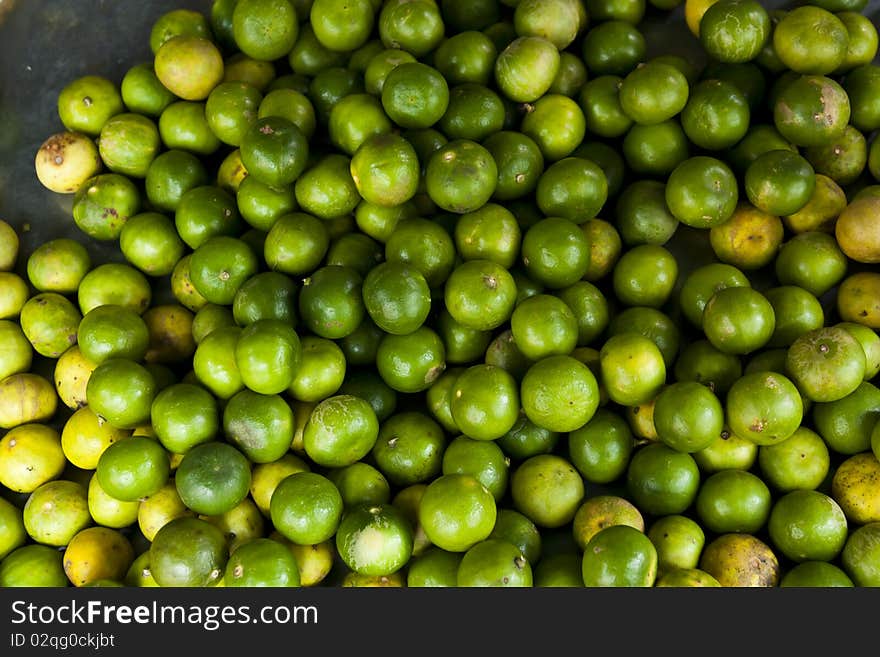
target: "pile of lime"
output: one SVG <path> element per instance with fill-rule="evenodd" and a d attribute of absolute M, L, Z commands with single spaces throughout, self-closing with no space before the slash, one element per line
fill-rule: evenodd
<path fill-rule="evenodd" d="M 181 8 L 157 16 L 148 35 L 153 60 L 133 64 L 119 82 L 95 73 L 70 81 L 56 99 L 61 128 L 36 153 L 35 173 L 48 192 L 70 195 L 79 240 L 61 236 L 20 255 L 17 232 L 0 221 L 0 586 L 880 586 L 880 173 L 878 33 L 861 0 L 817 0 L 771 9 L 749 0 L 216 0 L 203 12 Z M 658 51 L 648 34 L 681 27 L 700 56 L 675 51 L 681 32 Z M 94 244 L 115 248 L 118 258 L 98 263 L 90 256 Z"/>

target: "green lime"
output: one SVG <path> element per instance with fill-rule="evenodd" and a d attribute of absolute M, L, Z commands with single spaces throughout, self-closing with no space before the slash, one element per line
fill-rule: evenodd
<path fill-rule="evenodd" d="M 187 507 L 199 514 L 213 516 L 223 514 L 236 506 L 247 496 L 251 482 L 251 465 L 245 455 L 230 444 L 214 441 L 210 441 L 193 447 L 184 455 L 175 472 L 175 484 L 181 499 Z"/>

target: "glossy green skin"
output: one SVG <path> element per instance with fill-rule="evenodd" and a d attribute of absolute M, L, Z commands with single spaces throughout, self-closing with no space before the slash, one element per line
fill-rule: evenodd
<path fill-rule="evenodd" d="M 782 245 L 774 263 L 775 274 L 782 285 L 797 285 L 820 298 L 842 280 L 847 273 L 848 261 L 832 235 L 816 231 L 810 231 L 793 236 Z"/>
<path fill-rule="evenodd" d="M 877 586 L 880 581 L 880 530 L 880 522 L 873 522 L 854 529 L 850 534 L 840 556 L 842 568 L 849 575 L 856 586 Z"/>
<path fill-rule="evenodd" d="M 418 519 L 428 538 L 434 545 L 448 551 L 457 552 L 464 552 L 477 543 L 487 538 L 494 527 L 497 517 L 497 508 L 494 498 L 486 488 L 472 476 L 463 474 L 446 474 L 438 477 L 428 484 L 422 496 L 418 511 Z M 457 503 L 452 508 L 447 502 L 453 498 Z"/>
<path fill-rule="evenodd" d="M 754 533 L 764 527 L 771 510 L 771 496 L 769 488 L 760 478 L 750 472 L 733 469 L 720 471 L 707 477 L 700 487 L 695 503 L 696 511 L 704 528 L 715 533 L 739 532 Z"/>
<path fill-rule="evenodd" d="M 743 371 L 742 364 L 737 355 L 724 353 L 716 348 L 707 340 L 698 340 L 683 347 L 673 365 L 674 376 L 677 381 L 695 381 L 709 387 L 717 394 L 721 395 L 727 392 L 734 381 L 740 377 Z"/>
<path fill-rule="evenodd" d="M 381 107 L 376 99 L 364 93 L 363 76 L 345 67 L 333 67 L 321 71 L 312 78 L 308 85 L 307 93 L 314 106 L 317 120 L 320 125 L 334 125 L 345 124 L 355 116 L 350 114 L 345 120 L 337 120 L 335 110 L 337 106 L 348 105 L 347 100 L 349 96 L 359 96 L 358 101 L 364 97 L 370 98 L 374 101 L 373 106 L 381 111 Z M 383 112 L 377 112 L 375 117 L 371 117 L 368 121 L 363 117 L 365 121 L 364 125 L 369 125 L 378 131 L 380 123 L 385 123 L 385 131 L 390 130 L 391 123 Z M 342 149 L 350 155 L 356 148 L 356 143 L 351 150 Z M 334 131 L 331 127 L 331 141 L 335 142 L 333 137 Z M 374 118 L 381 118 L 379 123 L 374 123 Z M 380 121 L 383 116 L 385 121 Z"/>
<path fill-rule="evenodd" d="M 329 539 L 335 534 L 343 512 L 343 501 L 338 489 L 328 478 L 314 472 L 300 472 L 288 476 L 280 482 L 273 495 L 270 504 L 270 513 L 273 526 L 286 538 L 299 545 L 314 545 Z"/>
<path fill-rule="evenodd" d="M 178 494 L 186 506 L 196 513 L 211 516 L 222 515 L 235 507 L 247 496 L 251 481 L 251 464 L 243 453 L 228 443 L 211 441 L 195 446 L 187 452 L 176 469 L 174 480 Z"/>
<path fill-rule="evenodd" d="M 502 130 L 488 137 L 483 143 L 495 162 L 498 172 L 498 179 L 492 198 L 498 201 L 512 200 L 527 195 L 535 189 L 544 167 L 544 158 L 540 148 L 531 137 L 517 131 Z"/>
<path fill-rule="evenodd" d="M 634 124 L 627 130 L 622 143 L 623 154 L 626 162 L 633 171 L 639 174 L 655 176 L 667 176 L 678 166 L 688 159 L 691 153 L 691 146 L 678 118 L 673 118 L 658 123 L 648 124 Z"/>
<path fill-rule="evenodd" d="M 266 184 L 280 186 L 293 183 L 305 169 L 308 161 L 309 151 L 308 139 L 294 123 L 282 117 L 265 117 L 256 120 L 250 125 L 241 138 L 240 145 L 242 162 L 250 174 Z"/>
<path fill-rule="evenodd" d="M 679 452 L 662 443 L 651 443 L 635 451 L 627 468 L 626 479 L 627 489 L 633 501 L 642 512 L 657 516 L 680 514 L 690 507 L 697 495 L 700 479 L 698 466 L 690 454 Z"/>
<path fill-rule="evenodd" d="M 298 587 L 300 583 L 299 569 L 296 560 L 290 550 L 279 542 L 266 538 L 256 538 L 240 546 L 234 550 L 226 564 L 224 582 L 227 587 Z"/>
<path fill-rule="evenodd" d="M 257 118 L 257 113 L 263 97 L 259 90 L 249 84 L 242 82 L 222 82 L 211 91 L 206 100 L 205 107 L 205 113 L 208 124 L 217 137 L 225 144 L 237 147 L 241 142 L 243 136 L 252 122 Z"/>
<path fill-rule="evenodd" d="M 504 435 L 513 427 L 517 420 L 520 406 L 518 385 L 512 375 L 500 367 L 479 363 L 468 368 L 457 378 L 452 390 L 450 408 L 453 419 L 460 431 L 467 436 L 476 440 L 493 440 Z"/>
<path fill-rule="evenodd" d="M 854 587 L 853 581 L 841 568 L 831 563 L 820 561 L 808 561 L 795 565 L 782 576 L 779 586 L 784 588 L 791 587 L 819 588 L 838 587 Z"/>
<path fill-rule="evenodd" d="M 571 154 L 582 143 L 586 129 L 585 117 L 578 103 L 571 98 L 560 94 L 547 93 L 531 105 L 529 110 L 521 121 L 520 130 L 532 138 L 539 146 L 546 160 L 554 162 Z"/>
<path fill-rule="evenodd" d="M 329 247 L 330 239 L 325 223 L 313 216 L 300 212 L 295 212 L 281 216 L 273 223 L 264 243 L 264 258 L 271 269 L 290 275 L 301 275 L 314 271 L 324 258 Z"/>
<path fill-rule="evenodd" d="M 171 453 L 182 454 L 197 445 L 212 439 L 220 428 L 220 418 L 216 400 L 211 393 L 201 386 L 190 383 L 176 383 L 161 391 L 155 397 L 151 406 L 151 425 L 160 443 Z"/>
<path fill-rule="evenodd" d="M 154 537 L 149 549 L 150 571 L 157 584 L 166 587 L 205 587 L 215 583 L 223 576 L 228 557 L 227 541 L 221 530 L 207 521 L 192 517 L 181 517 L 172 520 L 161 528 Z"/>
<path fill-rule="evenodd" d="M 476 544 L 465 552 L 457 570 L 456 587 L 531 587 L 533 583 L 532 570 L 528 560 L 524 557 L 518 547 L 504 540 L 490 538 Z"/>
<path fill-rule="evenodd" d="M 246 326 L 242 331 L 235 346 L 235 361 L 245 386 L 255 392 L 266 395 L 274 395 L 285 391 L 291 383 L 299 368 L 302 357 L 302 348 L 299 337 L 291 325 L 282 319 L 260 319 Z"/>
<path fill-rule="evenodd" d="M 425 173 L 426 192 L 429 196 L 441 209 L 459 214 L 474 211 L 487 202 L 495 191 L 498 177 L 498 168 L 489 151 L 479 144 L 470 140 L 462 139 L 451 141 L 433 153 L 428 161 Z"/>
<path fill-rule="evenodd" d="M 697 155 L 689 158 L 677 166 L 669 176 L 666 189 L 666 201 L 671 213 L 683 223 L 696 228 L 710 228 L 726 221 L 734 212 L 738 199 L 737 180 L 731 169 L 722 161 L 713 157 Z"/>
<path fill-rule="evenodd" d="M 689 93 L 688 82 L 684 75 L 676 68 L 668 64 L 650 61 L 643 66 L 632 71 L 625 76 L 619 88 L 619 98 L 623 111 L 636 123 L 646 125 L 657 123 L 667 120 L 678 114 L 685 107 Z"/>
<path fill-rule="evenodd" d="M 155 122 L 148 117 L 134 113 L 121 113 L 108 120 L 102 127 L 98 140 L 98 146 L 101 159 L 110 171 L 134 178 L 145 178 L 151 163 L 158 153 L 161 147 L 159 131 Z"/>
<path fill-rule="evenodd" d="M 658 571 L 665 572 L 677 569 L 690 569 L 697 568 L 700 555 L 705 544 L 705 533 L 699 524 L 690 517 L 674 514 L 665 516 L 654 521 L 647 530 L 646 534 L 656 548 L 658 555 Z"/>
<path fill-rule="evenodd" d="M 572 431 L 582 426 L 593 417 L 598 407 L 599 399 L 598 384 L 593 373 L 586 365 L 567 355 L 548 356 L 534 364 L 526 371 L 521 382 L 520 391 L 521 402 L 526 416 L 537 425 L 552 431 L 563 432 Z"/>
<path fill-rule="evenodd" d="M 665 199 L 665 185 L 659 181 L 647 179 L 632 182 L 622 189 L 615 205 L 615 223 L 622 241 L 627 247 L 643 243 L 662 245 L 670 240 L 678 227 L 678 221 L 668 210 Z"/>
<path fill-rule="evenodd" d="M 626 21 L 610 20 L 598 23 L 590 28 L 585 35 L 582 44 L 582 55 L 588 70 L 594 72 L 596 76 L 625 76 L 636 67 L 639 62 L 644 61 L 647 51 L 647 43 L 644 35 L 638 27 Z"/>
<path fill-rule="evenodd" d="M 122 174 L 114 173 L 103 173 L 89 179 L 78 189 L 74 196 L 72 213 L 75 224 L 84 233 L 95 240 L 108 241 L 118 239 L 122 227 L 129 217 L 137 213 L 141 207 L 140 193 L 132 180 Z"/>
<path fill-rule="evenodd" d="M 515 545 L 530 563 L 538 563 L 542 554 L 542 541 L 540 533 L 536 525 L 523 514 L 512 509 L 506 508 L 500 510 L 490 538 L 505 540 Z"/>
<path fill-rule="evenodd" d="M 599 352 L 600 377 L 611 400 L 625 406 L 635 406 L 647 403 L 655 397 L 665 382 L 666 374 L 666 367 L 663 355 L 656 343 L 646 335 L 633 331 L 624 331 L 618 334 L 610 336 L 603 344 Z M 638 368 L 632 361 L 638 356 Z"/>
<path fill-rule="evenodd" d="M 116 428 L 132 428 L 148 420 L 150 415 L 150 407 L 157 391 L 156 383 L 152 374 L 142 365 L 136 362 L 120 358 L 111 358 L 100 364 L 91 374 L 86 390 L 88 402 L 99 416 L 105 419 Z"/>
<path fill-rule="evenodd" d="M 350 214 L 361 200 L 350 170 L 351 160 L 345 155 L 333 153 L 323 157 L 312 166 L 306 169 L 297 179 L 294 185 L 295 196 L 298 204 L 302 210 L 319 218 L 327 220 Z"/>
<path fill-rule="evenodd" d="M 343 517 L 336 532 L 335 543 L 339 555 L 344 563 L 353 571 L 363 575 L 381 576 L 391 574 L 401 569 L 411 558 L 413 547 L 413 538 L 411 525 L 401 511 L 389 504 L 372 505 L 362 504 L 349 509 Z"/>
<path fill-rule="evenodd" d="M 127 502 L 131 502 L 142 499 L 157 492 L 168 480 L 170 473 L 170 463 L 168 454 L 160 443 L 143 436 L 133 436 L 113 443 L 104 450 L 98 462 L 96 473 L 101 488 L 114 498 Z"/>
<path fill-rule="evenodd" d="M 190 248 L 195 250 L 209 239 L 216 236 L 234 237 L 240 233 L 243 225 L 237 207 L 235 198 L 229 193 L 215 185 L 199 185 L 183 192 L 175 210 L 174 217 L 175 226 L 181 238 Z"/>
<path fill-rule="evenodd" d="M 154 118 L 159 116 L 164 109 L 175 100 L 175 95 L 161 84 L 154 72 L 152 62 L 144 62 L 135 65 L 128 69 L 122 79 L 120 86 L 120 94 L 125 107 L 130 111 Z"/>
<path fill-rule="evenodd" d="M 524 234 L 521 249 L 521 258 L 527 272 L 534 281 L 555 289 L 568 287 L 582 278 L 589 266 L 590 255 L 588 238 L 573 221 L 559 217 L 548 217 L 531 226 Z"/>
<path fill-rule="evenodd" d="M 353 156 L 361 145 L 371 136 L 390 133 L 392 125 L 379 100 L 370 94 L 362 93 L 350 93 L 340 100 L 333 108 L 329 115 L 328 132 L 331 142 L 344 152 Z"/>
<path fill-rule="evenodd" d="M 467 82 L 454 86 L 449 93 L 449 105 L 437 125 L 449 139 L 467 139 L 479 142 L 502 129 L 505 124 L 505 104 L 501 97 L 492 89 L 484 84 L 478 83 Z"/>
<path fill-rule="evenodd" d="M 472 476 L 480 482 L 492 495 L 497 503 L 501 502 L 508 490 L 509 472 L 509 462 L 503 451 L 494 441 L 478 440 L 461 435 L 453 439 L 446 447 L 442 455 L 442 474 L 463 474 Z"/>
<path fill-rule="evenodd" d="M 600 289 L 595 285 L 587 281 L 579 281 L 570 286 L 556 291 L 555 295 L 565 303 L 573 313 L 577 326 L 577 333 L 576 346 L 586 346 L 592 344 L 608 326 L 610 319 L 610 310 L 608 301 Z"/>
<path fill-rule="evenodd" d="M 831 450 L 836 453 L 850 455 L 871 449 L 871 431 L 877 415 L 880 410 L 880 388 L 868 382 L 862 382 L 855 391 L 843 398 L 832 402 L 824 402 L 815 404 L 812 411 L 813 421 L 816 429 Z"/>
<path fill-rule="evenodd" d="M 219 399 L 227 399 L 245 387 L 235 360 L 235 347 L 242 330 L 240 326 L 224 326 L 216 329 L 202 339 L 199 343 L 193 356 L 193 370 L 197 380 Z"/>
<path fill-rule="evenodd" d="M 149 36 L 149 43 L 151 51 L 155 54 L 163 43 L 173 37 L 183 35 L 199 36 L 205 38 L 212 38 L 209 22 L 204 15 L 196 11 L 182 8 L 170 10 L 160 16 L 152 25 Z"/>
<path fill-rule="evenodd" d="M 767 344 L 775 331 L 775 314 L 773 307 L 764 295 L 750 287 L 729 287 L 716 292 L 706 303 L 702 318 L 702 326 L 704 333 L 712 345 L 726 353 L 741 355 L 754 352 Z"/>
<path fill-rule="evenodd" d="M 444 35 L 444 24 L 440 10 L 436 3 L 428 0 L 416 0 L 409 2 L 395 0 L 383 4 L 377 18 L 377 24 L 379 37 L 386 48 L 399 47 L 419 58 L 425 56 L 437 47 Z"/>
<path fill-rule="evenodd" d="M 784 492 L 799 489 L 814 490 L 825 480 L 830 468 L 830 455 L 828 447 L 820 435 L 808 428 L 801 426 L 789 438 L 777 444 L 760 446 L 757 460 L 763 480 L 775 489 Z"/>
<path fill-rule="evenodd" d="M 375 20 L 373 3 L 369 0 L 358 0 L 348 3 L 341 3 L 336 0 L 315 0 L 310 11 L 309 18 L 318 41 L 331 50 L 343 52 L 352 51 L 362 46 L 370 36 Z"/>
<path fill-rule="evenodd" d="M 742 140 L 725 153 L 725 159 L 735 171 L 742 173 L 746 170 L 749 164 L 762 154 L 772 150 L 786 149 L 795 152 L 797 148 L 782 136 L 772 124 L 756 123 L 751 126 Z"/>
<path fill-rule="evenodd" d="M 809 201 L 815 187 L 815 172 L 809 161 L 802 156 L 786 150 L 773 150 L 758 156 L 746 169 L 744 181 L 746 195 L 751 203 L 759 209 L 776 216 L 783 216 L 793 214 L 799 210 Z"/>
<path fill-rule="evenodd" d="M 428 128 L 438 122 L 447 110 L 450 95 L 447 82 L 436 69 L 421 62 L 405 62 L 394 68 L 385 78 L 381 93 L 382 106 L 390 119 L 401 128 L 410 129 Z"/>
<path fill-rule="evenodd" d="M 536 360 L 549 355 L 571 353 L 578 341 L 578 323 L 575 315 L 563 300 L 551 295 L 540 294 L 528 298 L 519 303 L 512 313 L 510 322 L 513 336 L 523 354 L 528 358 Z"/>
<path fill-rule="evenodd" d="M 773 117 L 774 125 L 783 137 L 795 145 L 807 147 L 823 145 L 839 137 L 843 134 L 850 119 L 851 111 L 850 101 L 843 87 L 831 78 L 819 75 L 804 75 L 785 85 L 780 91 L 773 106 Z"/>
<path fill-rule="evenodd" d="M 605 138 L 614 138 L 624 135 L 633 124 L 632 119 L 625 113 L 620 105 L 618 91 L 622 78 L 616 75 L 604 74 L 589 80 L 582 88 L 578 96 L 578 102 L 584 114 L 586 128 L 589 132 Z"/>
<path fill-rule="evenodd" d="M 503 436 L 497 439 L 497 443 L 508 457 L 514 460 L 521 461 L 533 456 L 552 452 L 558 443 L 560 436 L 559 432 L 552 431 L 543 427 L 538 426 L 527 417 L 522 411 L 514 426 Z"/>
<path fill-rule="evenodd" d="M 329 470 L 327 475 L 339 490 L 346 509 L 363 504 L 375 505 L 388 503 L 390 499 L 390 484 L 384 474 L 374 466 L 362 461 L 358 461 L 348 466 Z"/>
<path fill-rule="evenodd" d="M 592 161 L 578 157 L 566 157 L 550 165 L 540 176 L 536 190 L 536 202 L 545 216 L 562 217 L 579 224 L 597 216 L 603 207 L 608 196 L 608 181 L 602 169 Z"/>
<path fill-rule="evenodd" d="M 293 412 L 287 401 L 277 394 L 263 394 L 248 390 L 241 390 L 229 399 L 223 410 L 223 430 L 228 441 L 237 448 L 253 463 L 271 463 L 281 458 L 288 451 L 294 431 L 295 422 Z"/>
<path fill-rule="evenodd" d="M 261 118 L 268 116 L 282 116 L 295 124 L 307 138 L 311 139 L 315 132 L 317 125 L 317 120 L 314 107 L 306 95 L 295 89 L 276 89 L 266 93 L 259 104 L 257 116 Z"/>
<path fill-rule="evenodd" d="M 679 305 L 686 318 L 696 327 L 702 327 L 702 316 L 706 304 L 713 294 L 727 287 L 747 287 L 751 285 L 745 274 L 740 270 L 732 265 L 724 263 L 712 263 L 702 266 L 690 272 L 684 280 L 679 292 Z"/>
<path fill-rule="evenodd" d="M 347 363 L 354 367 L 374 365 L 379 343 L 385 333 L 370 320 L 364 320 L 355 331 L 340 340 L 338 344 L 343 352 Z"/>
<path fill-rule="evenodd" d="M 440 44 L 434 54 L 434 65 L 449 84 L 475 83 L 484 85 L 489 83 L 493 72 L 494 63 L 497 56 L 497 50 L 491 39 L 483 33 L 475 30 L 465 30 L 451 35 Z"/>
<path fill-rule="evenodd" d="M 627 332 L 636 333 L 649 339 L 656 345 L 660 352 L 667 369 L 671 368 L 678 353 L 682 338 L 682 332 L 670 316 L 658 309 L 644 306 L 636 306 L 620 310 L 609 323 L 607 334 L 609 338 Z"/>
<path fill-rule="evenodd" d="M 656 430 L 660 440 L 677 450 L 689 453 L 697 452 L 709 446 L 722 432 L 724 425 L 724 411 L 721 401 L 708 387 L 696 382 L 675 382 L 664 388 L 656 397 L 653 417 Z"/>
<path fill-rule="evenodd" d="M 389 73 L 398 66 L 405 63 L 412 63 L 417 61 L 415 57 L 407 51 L 396 48 L 383 49 L 370 58 L 363 73 L 365 90 L 372 95 L 380 98 L 385 81 Z"/>
<path fill-rule="evenodd" d="M 111 303 L 130 307 L 141 314 L 149 307 L 152 297 L 152 289 L 149 281 L 143 273 L 128 264 L 107 262 L 94 267 L 84 276 L 77 291 L 77 299 L 80 311 L 86 313 L 100 305 Z"/>
<path fill-rule="evenodd" d="M 414 588 L 441 587 L 455 587 L 457 583 L 457 570 L 463 555 L 463 553 L 449 552 L 433 546 L 419 555 L 412 558 L 407 566 L 407 587 Z"/>
<path fill-rule="evenodd" d="M 781 62 L 790 69 L 800 74 L 825 75 L 835 72 L 843 64 L 846 57 L 849 35 L 846 27 L 841 20 L 827 10 L 814 6 L 794 7 L 782 17 L 773 31 L 772 39 L 774 48 Z"/>
<path fill-rule="evenodd" d="M 535 566 L 533 576 L 534 586 L 548 588 L 580 588 L 584 586 L 582 572 L 582 558 L 580 553 L 572 551 L 550 554 L 542 558 Z"/>
<path fill-rule="evenodd" d="M 558 72 L 560 64 L 559 50 L 549 40 L 536 36 L 519 36 L 500 52 L 496 60 L 494 70 L 496 83 L 503 94 L 514 102 L 524 103 L 536 101 L 549 89 Z"/>
<path fill-rule="evenodd" d="M 340 394 L 348 394 L 364 398 L 369 402 L 377 416 L 381 424 L 392 415 L 396 409 L 397 403 L 397 393 L 386 384 L 376 372 L 370 369 L 358 369 L 348 373 L 345 380 L 338 390 Z"/>
<path fill-rule="evenodd" d="M 420 392 L 428 389 L 446 367 L 445 358 L 445 347 L 436 332 L 426 326 L 422 326 L 411 333 L 404 335 L 387 334 L 380 342 L 376 358 L 376 366 L 381 377 L 391 388 L 399 392 L 410 393 Z"/>
<path fill-rule="evenodd" d="M 868 133 L 880 127 L 880 103 L 877 99 L 878 90 L 880 90 L 880 66 L 873 64 L 866 64 L 853 69 L 846 75 L 843 84 L 851 105 L 851 125 L 864 133 Z"/>
<path fill-rule="evenodd" d="M 190 274 L 193 285 L 210 303 L 221 305 L 229 305 L 233 303 L 236 294 L 241 285 L 258 271 L 258 258 L 249 245 L 239 238 L 224 235 L 210 237 L 193 252 L 190 264 Z"/>
<path fill-rule="evenodd" d="M 387 333 L 398 335 L 408 334 L 420 327 L 425 321 L 431 309 L 430 289 L 422 274 L 413 268 L 394 262 L 384 262 L 373 267 L 365 276 L 362 291 L 366 311 L 377 326 Z"/>
<path fill-rule="evenodd" d="M 623 475 L 635 446 L 633 434 L 627 422 L 621 416 L 601 407 L 585 425 L 569 433 L 568 438 L 568 451 L 570 460 L 588 483 L 605 484 L 613 482 Z"/>
<path fill-rule="evenodd" d="M 822 146 L 809 147 L 804 150 L 804 155 L 817 174 L 822 174 L 829 177 L 841 186 L 847 186 L 855 182 L 863 172 L 867 163 L 868 155 L 868 148 L 865 135 L 849 124 L 844 131 L 841 137 Z"/>
<path fill-rule="evenodd" d="M 352 269 L 335 265 L 327 265 L 315 271 L 304 283 L 299 295 L 299 308 L 300 316 L 305 326 L 318 336 L 329 339 L 336 339 L 344 337 L 354 331 L 366 315 L 362 294 L 363 281 L 360 275 Z"/>
<path fill-rule="evenodd" d="M 206 156 L 214 153 L 221 147 L 222 141 L 212 132 L 205 115 L 205 102 L 177 100 L 166 106 L 158 117 L 158 126 L 161 139 L 164 145 L 169 148 L 188 151 L 198 155 Z"/>
<path fill-rule="evenodd" d="M 771 33 L 771 20 L 767 11 L 757 0 L 724 0 L 719 7 L 707 9 L 700 21 L 700 41 L 707 53 L 716 60 L 727 63 L 739 63 L 751 61 L 760 53 Z"/>
<path fill-rule="evenodd" d="M 351 174 L 360 196 L 367 202 L 386 207 L 398 206 L 410 200 L 416 193 L 419 181 L 420 167 L 416 151 L 408 141 L 399 135 L 389 133 L 381 135 L 374 135 L 363 142 L 353 156 L 350 164 Z"/>
<path fill-rule="evenodd" d="M 848 534 L 847 519 L 842 509 L 834 499 L 819 491 L 813 490 L 791 491 L 775 501 L 770 512 L 767 527 L 771 541 L 782 554 L 796 562 L 811 561 L 831 562 L 839 555 L 845 544 Z"/>
<path fill-rule="evenodd" d="M 439 422 L 447 432 L 457 434 L 458 428 L 451 415 L 451 399 L 452 391 L 456 378 L 466 369 L 462 367 L 449 367 L 430 385 L 425 394 L 425 400 L 427 408 L 433 418 Z"/>
<path fill-rule="evenodd" d="M 314 402 L 319 401 L 334 394 L 341 386 L 346 374 L 347 364 L 343 350 L 332 340 L 306 334 L 301 338 L 302 350 L 302 357 L 299 368 L 288 391 L 293 398 L 301 401 Z"/>
<path fill-rule="evenodd" d="M 67 130 L 84 133 L 89 136 L 96 137 L 105 123 L 112 117 L 125 111 L 120 92 L 114 83 L 102 76 L 86 75 L 73 80 L 62 88 L 57 98 L 57 109 L 60 120 Z"/>
<path fill-rule="evenodd" d="M 424 413 L 417 411 L 405 411 L 389 417 L 382 422 L 376 443 L 371 451 L 372 456 L 381 472 L 396 486 L 402 487 L 431 480 L 440 473 L 444 451 L 446 447 L 446 437 L 440 424 Z"/>
<path fill-rule="evenodd" d="M 367 455 L 376 443 L 379 430 L 379 424 L 375 413 L 369 403 L 361 398 L 348 395 L 335 395 L 320 402 L 312 412 L 304 431 L 303 436 L 305 450 L 311 459 L 320 465 L 331 467 L 342 467 L 351 464 Z"/>
<path fill-rule="evenodd" d="M 30 297 L 21 308 L 19 315 L 19 321 L 22 331 L 35 352 L 40 355 L 52 358 L 57 358 L 72 345 L 76 343 L 78 329 L 82 316 L 73 303 L 63 295 L 55 292 L 45 292 Z"/>
<path fill-rule="evenodd" d="M 698 83 L 690 92 L 688 102 L 680 115 L 682 126 L 690 141 L 702 148 L 713 150 L 725 149 L 734 145 L 744 137 L 748 129 L 751 115 L 747 98 L 732 83 L 719 80 L 708 79 Z"/>
<path fill-rule="evenodd" d="M 456 264 L 456 250 L 453 236 L 438 221 L 419 217 L 402 218 L 385 242 L 385 259 L 389 262 L 397 262 L 411 266 L 421 273 L 432 290 L 436 290 L 446 282 Z"/>
<path fill-rule="evenodd" d="M 139 362 L 146 354 L 150 337 L 147 325 L 138 313 L 126 307 L 113 304 L 106 304 L 93 309 L 84 315 L 77 328 L 77 342 L 83 355 L 95 364 L 99 364 L 110 358 L 125 358 Z"/>
<path fill-rule="evenodd" d="M 584 584 L 588 587 L 649 587 L 653 585 L 657 575 L 658 557 L 656 549 L 646 535 L 638 530 L 627 525 L 615 525 L 602 530 L 593 537 L 585 548 L 582 566 Z"/>
<path fill-rule="evenodd" d="M 659 309 L 670 297 L 678 277 L 678 266 L 677 261 L 670 251 L 663 246 L 652 244 L 641 244 L 628 249 L 618 260 L 612 272 L 612 286 L 617 299 L 626 306 L 645 306 Z"/>
<path fill-rule="evenodd" d="M 478 330 L 493 330 L 508 320 L 513 311 L 516 298 L 516 284 L 508 270 L 496 263 L 486 260 L 470 260 L 456 267 L 449 276 L 444 287 L 444 303 L 451 316 L 464 326 Z"/>
<path fill-rule="evenodd" d="M 133 216 L 124 224 L 119 241 L 120 249 L 128 262 L 150 276 L 160 277 L 169 275 L 185 251 L 185 245 L 176 231 L 173 221 L 165 215 L 155 212 L 145 212 Z"/>
<path fill-rule="evenodd" d="M 269 232 L 275 224 L 281 217 L 295 212 L 298 208 L 293 184 L 280 187 L 267 185 L 248 175 L 240 184 L 236 193 L 236 201 L 238 210 L 241 216 L 250 226 L 259 230 Z"/>
<path fill-rule="evenodd" d="M 792 341 L 786 352 L 786 370 L 803 395 L 814 402 L 831 402 L 840 399 L 853 392 L 863 382 L 866 365 L 865 353 L 860 344 L 845 328 L 820 326 L 805 332 Z"/>
<path fill-rule="evenodd" d="M 296 42 L 299 32 L 299 26 L 297 12 L 291 3 L 280 0 L 242 0 L 235 5 L 232 14 L 232 32 L 234 39 L 240 50 L 250 57 L 262 61 L 271 61 L 286 55 Z"/>
<path fill-rule="evenodd" d="M 779 443 L 792 435 L 800 425 L 803 415 L 803 405 L 800 393 L 792 381 L 782 374 L 770 371 L 759 371 L 745 374 L 728 391 L 725 406 L 728 422 L 732 431 L 737 435 L 752 441 L 759 445 L 770 445 Z"/>
<path fill-rule="evenodd" d="M 261 272 L 251 277 L 240 286 L 234 298 L 231 311 L 235 322 L 241 326 L 246 326 L 263 319 L 281 320 L 294 329 L 297 322 L 297 306 L 296 301 L 299 288 L 292 278 L 280 272 Z"/>
<path fill-rule="evenodd" d="M 19 547 L 5 556 L 0 563 L 0 584 L 3 588 L 22 587 L 66 587 L 70 584 L 63 568 L 63 552 L 48 545 L 30 544 Z"/>

